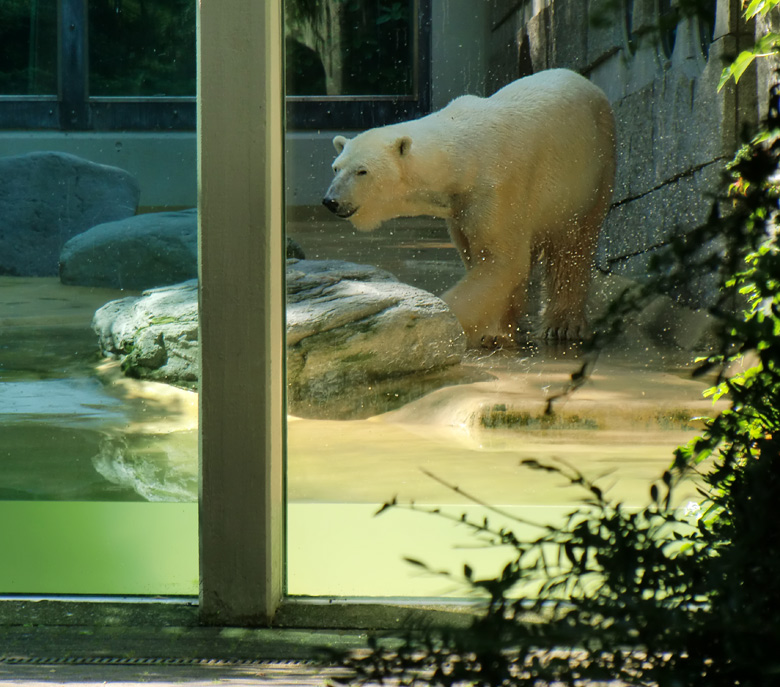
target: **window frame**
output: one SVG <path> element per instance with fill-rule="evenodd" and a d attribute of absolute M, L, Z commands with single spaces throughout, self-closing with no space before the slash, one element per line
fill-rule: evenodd
<path fill-rule="evenodd" d="M 89 95 L 88 76 L 88 0 L 58 0 L 58 42 L 57 55 L 58 93 L 46 95 L 0 95 L 0 130 L 123 131 L 194 131 L 197 119 L 195 96 L 161 97 L 94 97 Z M 291 96 L 286 99 L 287 130 L 299 130 L 367 128 L 418 117 L 431 111 L 431 0 L 415 0 L 417 22 L 417 42 L 415 46 L 415 93 L 409 96 Z"/>
<path fill-rule="evenodd" d="M 88 87 L 88 0 L 58 0 L 57 94 L 43 95 L 0 95 L 0 129 L 83 131 L 190 131 L 196 128 L 196 97 L 90 97 Z"/>
<path fill-rule="evenodd" d="M 285 595 L 286 541 L 285 464 L 286 434 L 285 361 L 284 136 L 282 0 L 201 0 L 198 18 L 198 111 L 200 331 L 200 482 L 199 505 L 200 580 L 199 617 L 206 624 L 238 626 L 396 628 L 412 613 L 459 619 L 474 603 L 466 600 L 433 602 L 425 599 L 343 599 L 292 597 Z M 223 51 L 224 44 L 243 46 L 243 50 Z"/>
<path fill-rule="evenodd" d="M 283 105 L 281 0 L 201 0 L 198 16 L 198 101 L 200 337 L 200 488 L 199 492 L 200 554 L 200 615 L 204 622 L 222 625 L 268 625 L 272 620 L 284 594 L 284 443 L 285 435 L 284 355 L 285 351 L 283 217 Z"/>

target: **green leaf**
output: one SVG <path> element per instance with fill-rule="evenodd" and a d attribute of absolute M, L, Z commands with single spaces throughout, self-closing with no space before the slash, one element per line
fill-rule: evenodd
<path fill-rule="evenodd" d="M 752 0 L 744 11 L 744 15 L 747 20 L 753 17 L 763 9 L 765 4 L 765 0 Z"/>
<path fill-rule="evenodd" d="M 718 86 L 720 91 L 730 78 L 734 78 L 735 83 L 737 83 L 746 70 L 757 57 L 765 57 L 776 54 L 780 48 L 780 33 L 770 32 L 758 39 L 753 47 L 740 53 L 732 63 L 723 70 Z"/>
<path fill-rule="evenodd" d="M 747 69 L 757 56 L 752 50 L 746 50 L 739 54 L 735 60 L 727 67 L 723 71 L 717 87 L 719 92 L 732 77 L 736 84 Z"/>
<path fill-rule="evenodd" d="M 758 14 L 764 16 L 780 3 L 780 0 L 751 0 L 745 9 L 743 15 L 745 19 L 750 19 L 754 17 Z"/>

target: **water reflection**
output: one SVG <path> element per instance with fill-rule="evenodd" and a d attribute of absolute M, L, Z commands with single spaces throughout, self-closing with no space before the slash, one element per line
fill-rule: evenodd
<path fill-rule="evenodd" d="M 45 418 L 48 424 L 99 426 L 109 423 L 119 423 L 125 416 L 121 401 L 104 393 L 98 380 L 88 378 L 84 379 L 75 379 L 30 381 L 0 382 L 0 422 L 21 422 L 25 420 L 40 421 Z"/>
<path fill-rule="evenodd" d="M 192 449 L 197 447 L 197 433 L 193 431 L 164 436 L 152 435 L 123 435 L 105 438 L 100 445 L 99 452 L 91 459 L 95 470 L 110 483 L 125 490 L 134 492 L 147 501 L 173 501 L 184 502 L 197 500 L 198 482 L 197 463 L 192 460 L 196 455 Z"/>
<path fill-rule="evenodd" d="M 165 385 L 124 378 L 117 363 L 104 361 L 99 356 L 96 336 L 90 325 L 94 312 L 107 301 L 132 294 L 120 291 L 64 286 L 56 279 L 0 277 L 0 433 L 0 499 L 12 500 L 149 501 L 195 501 L 197 497 L 197 394 Z"/>

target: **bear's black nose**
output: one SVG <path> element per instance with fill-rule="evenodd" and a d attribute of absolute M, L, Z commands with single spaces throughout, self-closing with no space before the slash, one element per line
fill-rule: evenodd
<path fill-rule="evenodd" d="M 334 213 L 338 213 L 339 207 L 339 202 L 335 198 L 325 197 L 322 202 L 324 206 Z"/>

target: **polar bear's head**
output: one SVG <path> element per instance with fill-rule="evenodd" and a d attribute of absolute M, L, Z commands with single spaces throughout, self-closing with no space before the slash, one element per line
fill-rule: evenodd
<path fill-rule="evenodd" d="M 405 193 L 405 178 L 403 168 L 411 147 L 411 137 L 393 132 L 390 126 L 367 131 L 351 139 L 336 135 L 332 142 L 338 154 L 332 166 L 335 176 L 323 199 L 323 204 L 337 216 L 348 219 L 358 230 L 369 231 L 375 229 L 384 221 L 399 216 L 399 201 Z"/>

